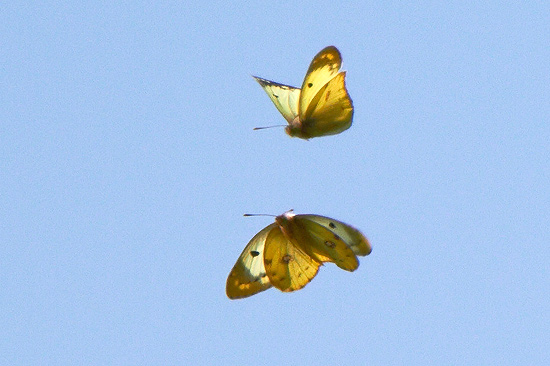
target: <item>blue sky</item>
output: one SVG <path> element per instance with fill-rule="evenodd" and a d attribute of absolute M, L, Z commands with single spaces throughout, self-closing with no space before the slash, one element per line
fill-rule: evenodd
<path fill-rule="evenodd" d="M 198 2 L 74 3 L 70 2 L 6 3 L 1 13 L 0 128 L 0 363 L 14 365 L 288 364 L 409 365 L 444 364 L 550 364 L 550 224 L 550 47 L 550 6 L 544 2 L 455 1 L 445 2 L 275 2 L 244 6 L 209 0 Z M 298 213 L 323 214 L 356 226 L 371 240 L 373 251 L 352 274 L 328 263 L 305 289 L 287 295 L 274 289 L 243 300 L 231 301 L 225 297 L 225 279 L 248 240 L 273 220 L 268 217 L 243 217 L 244 212 L 279 214 L 292 208 Z M 336 45 L 342 53 L 348 89 L 355 105 L 354 126 L 340 135 L 305 141 L 287 137 L 282 129 L 252 131 L 253 127 L 285 123 L 252 75 L 299 87 L 312 57 L 327 45 Z"/>

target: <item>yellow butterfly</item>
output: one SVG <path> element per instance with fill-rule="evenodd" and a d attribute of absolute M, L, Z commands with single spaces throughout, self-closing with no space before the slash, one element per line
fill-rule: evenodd
<path fill-rule="evenodd" d="M 315 215 L 295 215 L 291 210 L 275 218 L 275 222 L 262 230 L 252 238 L 241 254 L 229 275 L 226 284 L 226 294 L 231 299 L 244 298 L 265 290 L 273 286 L 284 292 L 289 292 L 301 289 L 310 282 L 317 273 L 320 265 L 324 262 L 333 262 L 339 267 L 348 271 L 353 271 L 359 267 L 357 256 L 365 256 L 371 253 L 371 245 L 361 232 L 354 228 L 339 221 L 327 217 Z"/>
<path fill-rule="evenodd" d="M 346 89 L 344 80 L 346 72 L 340 72 L 342 60 L 340 53 L 336 47 L 330 46 L 320 51 L 314 58 L 310 65 L 302 85 L 301 89 L 253 76 L 266 92 L 279 111 L 285 118 L 289 124 L 285 129 L 288 135 L 305 139 L 341 133 L 352 125 L 353 109 L 352 101 Z"/>

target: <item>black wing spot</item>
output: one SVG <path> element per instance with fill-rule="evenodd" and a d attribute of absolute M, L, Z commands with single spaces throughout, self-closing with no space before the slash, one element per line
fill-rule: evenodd
<path fill-rule="evenodd" d="M 334 242 L 330 241 L 325 241 L 325 245 L 330 248 L 335 248 L 336 246 L 336 244 Z"/>
<path fill-rule="evenodd" d="M 329 225 L 330 228 L 335 229 L 336 227 L 336 225 L 332 222 L 330 222 Z"/>
<path fill-rule="evenodd" d="M 255 251 L 254 250 L 250 252 L 251 256 L 253 257 L 257 257 L 260 253 L 261 252 Z"/>
<path fill-rule="evenodd" d="M 279 98 L 279 96 L 275 94 L 271 94 L 276 98 Z"/>
<path fill-rule="evenodd" d="M 334 234 L 335 241 L 336 240 L 341 240 L 341 238 L 336 234 Z"/>
<path fill-rule="evenodd" d="M 311 88 L 313 85 L 313 83 L 308 83 L 308 87 Z"/>

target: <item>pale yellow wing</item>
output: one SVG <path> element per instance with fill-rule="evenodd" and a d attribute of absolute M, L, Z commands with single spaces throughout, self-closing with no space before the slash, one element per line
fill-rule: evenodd
<path fill-rule="evenodd" d="M 279 227 L 270 231 L 265 241 L 264 258 L 264 263 L 266 272 L 272 285 L 282 291 L 289 292 L 297 290 L 302 288 L 314 278 L 318 271 L 320 263 L 302 251 L 291 241 L 294 238 L 287 238 Z"/>
<path fill-rule="evenodd" d="M 322 50 L 315 56 L 310 65 L 303 82 L 298 106 L 299 116 L 302 121 L 306 119 L 306 112 L 312 100 L 323 87 L 339 72 L 342 62 L 340 52 L 333 46 L 328 46 Z"/>
<path fill-rule="evenodd" d="M 279 111 L 290 124 L 298 115 L 298 102 L 300 94 L 300 89 L 253 76 L 255 79 L 262 87 Z"/>
<path fill-rule="evenodd" d="M 372 250 L 371 245 L 366 237 L 357 229 L 349 225 L 334 219 L 317 215 L 295 215 L 300 219 L 304 219 L 318 224 L 331 231 L 335 235 L 342 239 L 351 250 L 358 256 L 365 256 L 370 254 Z"/>
<path fill-rule="evenodd" d="M 345 87 L 345 72 L 339 73 L 320 89 L 310 102 L 304 114 L 300 113 L 301 123 L 301 133 L 307 138 L 338 134 L 344 131 L 352 125 L 353 109 L 352 101 Z"/>
<path fill-rule="evenodd" d="M 271 224 L 262 230 L 253 237 L 242 252 L 230 273 L 227 279 L 226 286 L 226 294 L 231 299 L 237 299 L 247 297 L 270 288 L 271 286 L 264 267 L 264 250 L 266 239 L 271 231 L 275 230 L 279 230 L 277 224 Z"/>

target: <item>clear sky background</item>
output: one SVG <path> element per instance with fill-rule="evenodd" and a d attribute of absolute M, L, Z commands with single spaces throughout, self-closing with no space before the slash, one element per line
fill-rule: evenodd
<path fill-rule="evenodd" d="M 488 365 L 550 365 L 550 5 L 544 1 L 507 2 L 501 1 L 397 2 L 261 1 L 245 7 L 229 1 L 191 2 L 11 2 L 1 7 L 0 31 L 0 365 L 175 365 L 179 364 L 360 365 Z M 273 218 L 241 216 L 245 213 L 279 214 L 292 208 L 297 212 L 330 216 L 359 228 L 372 242 L 373 251 L 352 274 L 327 263 L 307 287 L 289 295 L 274 289 L 234 302 L 225 297 L 225 279 L 247 242 Z M 282 128 L 253 132 L 252 127 L 286 123 L 251 74 L 299 87 L 313 56 L 327 45 L 336 45 L 342 53 L 348 88 L 356 109 L 352 128 L 339 135 L 306 141 L 287 137 Z"/>

